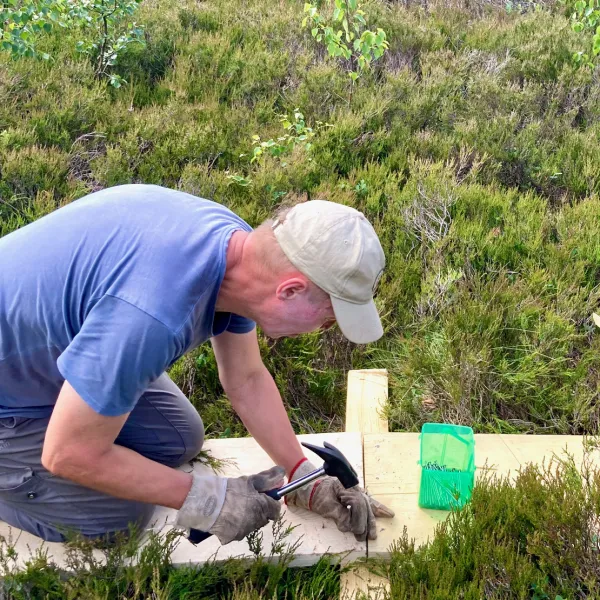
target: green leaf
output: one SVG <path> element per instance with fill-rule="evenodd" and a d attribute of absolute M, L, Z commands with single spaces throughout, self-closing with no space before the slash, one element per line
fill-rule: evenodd
<path fill-rule="evenodd" d="M 583 11 L 585 9 L 586 5 L 587 4 L 583 1 L 585 0 L 578 0 L 575 4 L 575 9 L 579 12 Z"/>

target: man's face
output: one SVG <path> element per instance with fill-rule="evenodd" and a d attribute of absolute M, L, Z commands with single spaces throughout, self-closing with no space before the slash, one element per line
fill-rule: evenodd
<path fill-rule="evenodd" d="M 272 298 L 265 305 L 262 317 L 256 320 L 266 335 L 272 338 L 291 337 L 319 330 L 326 330 L 335 324 L 335 316 L 329 296 L 320 290 L 309 287 L 303 290 L 294 290 L 290 293 L 281 293 Z"/>

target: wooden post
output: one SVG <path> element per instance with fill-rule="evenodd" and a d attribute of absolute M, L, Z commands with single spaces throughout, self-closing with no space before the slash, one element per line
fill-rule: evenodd
<path fill-rule="evenodd" d="M 385 433 L 389 431 L 387 420 L 381 416 L 381 410 L 386 404 L 388 396 L 388 380 L 387 371 L 383 369 L 369 369 L 367 370 L 353 370 L 348 372 L 348 379 L 346 413 L 346 432 L 377 433 Z M 387 580 L 372 574 L 365 567 L 357 566 L 351 571 L 342 575 L 341 580 L 341 600 L 354 600 L 359 592 L 374 600 L 382 597 L 388 584 Z M 369 543 L 367 540 L 367 557 Z"/>

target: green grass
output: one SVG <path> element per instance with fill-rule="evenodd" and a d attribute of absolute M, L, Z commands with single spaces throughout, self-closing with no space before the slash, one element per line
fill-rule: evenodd
<path fill-rule="evenodd" d="M 439 525 L 431 542 L 418 548 L 405 536 L 394 543 L 390 563 L 373 565 L 373 570 L 387 574 L 391 584 L 391 597 L 406 600 L 452 600 L 459 598 L 479 600 L 521 599 L 525 600 L 600 599 L 600 524 L 598 518 L 600 503 L 600 473 L 588 455 L 580 471 L 571 457 L 563 453 L 552 464 L 528 466 L 520 471 L 512 485 L 506 477 L 487 476 L 475 486 L 471 502 L 462 510 L 453 512 L 447 521 Z"/>
<path fill-rule="evenodd" d="M 447 420 L 471 425 L 478 431 L 596 433 L 599 420 L 597 396 L 600 348 L 589 318 L 598 301 L 600 274 L 600 171 L 597 157 L 600 116 L 597 76 L 572 67 L 571 52 L 581 46 L 582 38 L 570 30 L 566 4 L 525 4 L 509 13 L 498 3 L 434 3 L 427 6 L 373 1 L 366 6 L 371 22 L 385 29 L 392 46 L 351 95 L 346 67 L 331 60 L 301 26 L 302 3 L 212 0 L 207 2 L 143 3 L 139 18 L 147 27 L 147 47 L 133 49 L 120 61 L 117 71 L 131 83 L 117 91 L 93 78 L 92 64 L 74 54 L 68 33 L 43 42 L 56 61 L 50 64 L 0 55 L 0 234 L 7 233 L 92 190 L 128 182 L 159 183 L 223 202 L 255 226 L 282 203 L 307 198 L 325 198 L 361 208 L 376 225 L 389 261 L 377 299 L 384 320 L 386 337 L 372 347 L 351 346 L 338 332 L 262 344 L 264 357 L 282 391 L 297 433 L 341 428 L 347 369 L 385 366 L 392 380 L 388 414 L 393 430 L 416 430 L 425 421 Z M 204 348 L 174 367 L 173 376 L 201 410 L 211 436 L 246 433 L 223 397 L 210 348 Z M 310 154 L 299 150 L 286 157 L 286 167 L 269 157 L 251 166 L 252 134 L 267 139 L 283 134 L 277 115 L 301 108 L 310 126 L 321 120 L 334 126 L 319 133 Z M 230 175 L 244 177 L 251 185 L 235 185 Z"/>
<path fill-rule="evenodd" d="M 100 540 L 88 540 L 72 533 L 66 545 L 66 561 L 60 568 L 43 547 L 20 558 L 25 561 L 25 567 L 17 567 L 18 554 L 11 539 L 0 539 L 0 596 L 8 600 L 98 600 L 103 599 L 152 600 L 209 600 L 226 598 L 232 600 L 257 600 L 261 598 L 295 600 L 335 599 L 339 597 L 339 559 L 325 555 L 312 567 L 288 569 L 297 546 L 286 543 L 289 530 L 283 522 L 273 524 L 274 541 L 269 549 L 263 547 L 260 533 L 248 539 L 254 556 L 246 560 L 232 559 L 217 562 L 214 557 L 201 567 L 191 566 L 172 567 L 171 556 L 178 544 L 188 544 L 181 532 L 151 533 L 145 545 L 141 546 L 135 536 L 120 536 L 109 545 Z"/>

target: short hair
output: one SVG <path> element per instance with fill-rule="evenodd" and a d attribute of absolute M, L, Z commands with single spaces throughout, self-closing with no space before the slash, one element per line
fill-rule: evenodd
<path fill-rule="evenodd" d="M 274 218 L 267 219 L 254 230 L 254 234 L 259 241 L 256 247 L 260 266 L 272 273 L 283 273 L 297 270 L 285 254 L 279 245 L 273 231 L 273 224 L 278 220 L 284 218 L 280 211 Z M 289 209 L 285 209 L 286 214 Z"/>
<path fill-rule="evenodd" d="M 274 217 L 266 220 L 257 227 L 254 231 L 254 235 L 258 237 L 257 252 L 260 268 L 264 269 L 271 274 L 283 274 L 298 270 L 287 257 L 280 246 L 273 231 L 273 226 L 276 221 L 284 221 L 287 214 L 292 207 L 287 206 L 279 210 Z M 329 294 L 323 290 L 307 277 L 312 299 L 315 303 L 319 303 L 329 298 Z"/>

